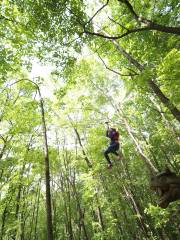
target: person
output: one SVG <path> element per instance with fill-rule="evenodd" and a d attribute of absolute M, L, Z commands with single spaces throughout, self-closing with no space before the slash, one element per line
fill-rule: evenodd
<path fill-rule="evenodd" d="M 104 155 L 108 163 L 108 168 L 112 168 L 112 163 L 110 159 L 108 154 L 111 153 L 112 153 L 117 156 L 118 160 L 120 160 L 120 157 L 118 152 L 117 152 L 119 149 L 119 132 L 114 128 L 109 128 L 109 126 L 108 122 L 105 123 L 107 124 L 106 137 L 107 137 L 111 139 L 110 145 L 108 147 L 104 152 Z"/>

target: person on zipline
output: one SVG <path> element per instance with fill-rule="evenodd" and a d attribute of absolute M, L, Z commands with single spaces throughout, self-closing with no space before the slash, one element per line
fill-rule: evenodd
<path fill-rule="evenodd" d="M 108 122 L 106 122 L 107 126 L 106 135 L 106 137 L 110 138 L 111 140 L 109 147 L 104 151 L 104 155 L 108 163 L 108 168 L 112 168 L 112 163 L 108 155 L 110 153 L 112 153 L 117 156 L 117 159 L 120 160 L 121 158 L 121 157 L 117 151 L 119 150 L 119 132 L 114 128 L 109 128 Z"/>

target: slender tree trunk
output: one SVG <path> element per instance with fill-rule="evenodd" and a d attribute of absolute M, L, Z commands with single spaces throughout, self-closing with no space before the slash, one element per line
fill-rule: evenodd
<path fill-rule="evenodd" d="M 32 226 L 30 230 L 29 236 L 29 240 L 34 239 L 35 235 L 33 238 L 33 229 L 37 227 L 37 225 L 36 218 L 37 220 L 36 211 L 39 199 L 39 192 L 40 194 L 39 184 L 38 184 L 36 192 L 36 196 L 37 196 L 35 199 L 32 213 L 32 217 L 30 226 Z"/>
<path fill-rule="evenodd" d="M 138 221 L 139 225 L 143 232 L 145 237 L 148 239 L 147 236 L 148 238 L 148 234 L 147 229 L 142 219 L 142 218 L 141 212 L 138 205 L 133 195 L 130 190 L 129 191 L 125 185 L 123 186 L 124 190 L 124 191 L 127 197 L 127 199 L 130 199 L 132 205 L 137 216 Z"/>
<path fill-rule="evenodd" d="M 75 128 L 73 122 L 70 117 L 69 115 L 68 117 L 70 122 L 72 126 L 77 137 L 77 139 L 82 151 L 82 153 L 87 164 L 87 166 L 91 168 L 92 166 L 91 162 L 90 162 L 89 158 L 88 158 L 83 146 L 82 142 L 81 141 L 80 135 L 76 127 Z"/>
<path fill-rule="evenodd" d="M 3 141 L 3 146 L 0 152 L 0 161 L 4 155 L 4 154 L 6 151 L 7 146 L 10 141 L 12 140 L 13 136 L 10 136 L 9 140 L 8 137 L 8 136 L 5 138 L 1 136 L 1 138 Z"/>
<path fill-rule="evenodd" d="M 127 200 L 124 199 L 124 194 L 127 198 L 127 194 L 124 190 L 124 186 L 121 182 L 124 177 L 126 177 L 123 175 L 122 177 L 122 170 L 121 168 L 121 173 L 117 172 L 114 173 L 116 173 L 115 177 L 117 181 L 117 185 L 115 185 L 116 189 L 116 190 L 119 194 L 118 196 L 119 207 L 121 210 L 120 212 L 116 212 L 115 209 L 111 209 L 112 213 L 112 215 L 114 215 L 113 212 L 115 212 L 116 219 L 118 220 L 118 229 L 121 234 L 119 237 L 122 237 L 119 239 L 126 239 L 130 234 L 133 240 L 134 238 L 134 231 L 130 231 L 134 229 L 128 229 L 128 225 L 126 229 L 126 224 L 127 225 L 129 220 L 128 219 L 127 215 L 122 206 L 122 200 L 127 206 L 127 201 L 128 199 L 128 205 L 130 205 L 131 207 L 132 214 L 136 214 L 138 213 L 134 211 L 134 206 L 132 206 L 132 204 L 131 200 L 130 202 L 128 197 Z M 111 195 L 110 191 L 107 186 L 109 185 L 105 183 L 105 181 L 103 175 L 100 175 L 100 178 L 102 182 L 103 188 L 104 188 L 107 195 L 108 200 L 109 198 L 109 202 L 111 205 L 112 201 Z M 140 223 L 138 220 L 138 225 L 140 225 Z M 128 236 L 126 233 L 126 231 L 128 231 Z M 123 193 L 123 198 L 121 198 L 121 197 Z M 142 229 L 141 226 L 140 229 Z M 118 210 L 118 205 L 117 208 Z M 120 214 L 120 218 L 119 216 Z M 123 221 L 122 219 L 123 217 Z M 124 224 L 125 226 L 123 226 Z M 136 220 L 137 222 L 137 219 Z"/>
<path fill-rule="evenodd" d="M 28 81 L 35 85 L 37 90 L 39 94 L 40 102 L 41 115 L 42 121 L 42 125 L 44 141 L 44 156 L 45 172 L 45 176 L 46 194 L 46 209 L 47 227 L 47 239 L 49 240 L 53 240 L 53 233 L 52 214 L 51 198 L 50 183 L 50 176 L 49 157 L 49 153 L 47 137 L 47 133 L 44 108 L 43 98 L 42 98 L 40 89 L 37 83 L 34 82 L 29 79 L 24 78 L 17 81 L 10 85 L 11 86 L 19 82 L 26 81 Z"/>
<path fill-rule="evenodd" d="M 98 192 L 96 188 L 96 200 L 98 204 L 97 211 L 98 220 L 100 225 L 102 229 L 102 231 L 105 231 L 105 224 L 104 224 L 102 212 L 100 207 L 98 198 L 97 193 Z M 81 140 L 80 136 L 76 128 L 74 126 L 73 128 L 75 132 L 80 146 L 81 146 L 83 154 L 86 160 L 88 167 L 91 168 L 92 166 L 92 165 L 87 155 L 84 150 Z"/>
<path fill-rule="evenodd" d="M 137 196 L 142 195 L 142 192 L 139 193 L 135 185 L 134 187 L 133 180 L 129 174 L 127 166 L 126 167 L 127 162 L 123 155 L 123 159 L 121 161 L 122 168 L 124 175 L 123 175 L 121 170 L 120 172 L 118 167 L 118 173 L 121 178 L 126 177 L 124 178 L 128 179 L 129 184 L 125 185 L 123 185 L 123 189 L 125 187 L 126 189 L 124 189 L 126 194 L 126 196 L 128 196 L 131 201 L 131 204 L 134 210 L 137 214 L 141 214 L 139 216 L 138 223 L 144 234 L 147 239 L 149 239 L 148 235 L 148 231 L 154 234 L 154 235 L 158 234 L 160 239 L 163 240 L 164 240 L 164 238 L 160 231 L 157 231 L 154 227 L 154 225 L 150 226 L 152 225 L 149 223 L 149 219 L 145 213 L 144 215 L 143 203 L 142 199 Z M 149 229 L 145 226 L 148 224 L 149 224 Z M 127 190 L 127 193 L 126 191 Z M 146 193 L 145 194 L 146 196 Z"/>
<path fill-rule="evenodd" d="M 154 80 L 150 79 L 147 82 L 149 86 L 152 91 L 159 99 L 169 110 L 175 118 L 177 120 L 180 122 L 180 112 L 173 104 L 164 94 L 157 85 Z M 111 40 L 115 46 L 118 51 L 126 58 L 127 58 L 129 62 L 133 65 L 141 72 L 144 70 L 144 66 L 142 65 L 128 53 L 119 45 L 117 41 L 113 40 Z"/>
<path fill-rule="evenodd" d="M 129 203 L 132 207 L 133 210 L 137 216 L 136 220 L 140 228 L 141 229 L 144 236 L 144 237 L 148 239 L 148 231 L 145 224 L 144 219 L 145 221 L 143 214 L 143 209 L 141 208 L 139 203 L 135 197 L 135 194 L 134 194 L 132 189 L 133 185 L 132 181 L 130 184 L 120 184 L 122 185 L 122 189 L 125 194 L 127 199 Z M 123 161 L 121 159 L 122 169 L 124 173 L 123 175 L 122 171 L 119 171 L 119 168 L 117 169 L 116 174 L 117 174 L 116 177 L 119 181 L 119 183 L 124 176 L 127 180 L 128 179 L 128 175 L 124 166 Z M 124 160 L 124 157 L 123 158 Z"/>
<path fill-rule="evenodd" d="M 148 80 L 148 83 L 149 85 L 152 90 L 160 100 L 169 110 L 178 121 L 180 122 L 180 112 L 170 101 L 163 93 L 157 85 L 153 80 Z"/>
<path fill-rule="evenodd" d="M 3 156 L 6 149 L 7 143 L 8 142 L 4 142 L 4 144 L 0 152 L 0 158 L 1 160 Z"/>
<path fill-rule="evenodd" d="M 6 217 L 7 219 L 8 215 L 10 212 L 8 208 L 10 206 L 12 199 L 13 195 L 13 191 L 14 189 L 11 190 L 11 186 L 10 185 L 8 191 L 7 195 L 11 195 L 10 196 L 8 200 L 5 204 L 5 205 L 1 218 L 1 229 L 0 236 L 0 240 L 4 240 L 4 236 L 6 221 Z"/>
<path fill-rule="evenodd" d="M 61 187 L 63 195 L 64 202 L 65 216 L 65 226 L 67 238 L 70 240 L 72 240 L 74 239 L 72 226 L 71 205 L 70 207 L 71 202 L 70 189 L 68 186 L 68 181 L 66 175 L 67 171 L 64 175 L 62 172 L 60 182 L 61 183 Z M 65 161 L 65 156 L 64 159 L 64 164 L 66 170 L 67 168 Z"/>
<path fill-rule="evenodd" d="M 126 129 L 129 135 L 133 141 L 134 142 L 139 154 L 141 157 L 141 158 L 145 163 L 151 173 L 154 174 L 158 172 L 158 171 L 149 158 L 146 156 L 141 148 L 141 147 L 138 142 L 135 138 L 127 121 L 125 117 L 121 115 L 122 119 L 124 123 Z M 119 111 L 121 110 L 117 109 L 119 113 L 121 112 Z"/>
<path fill-rule="evenodd" d="M 113 40 L 111 40 L 115 46 L 119 53 L 120 53 L 133 65 L 141 72 L 144 70 L 144 66 L 142 65 L 134 58 L 121 47 L 117 41 Z"/>
<path fill-rule="evenodd" d="M 46 189 L 46 206 L 47 224 L 47 234 L 48 240 L 53 240 L 53 232 L 52 217 L 52 213 L 51 198 L 50 181 L 50 176 L 49 159 L 49 151 L 48 147 L 47 134 L 45 118 L 44 107 L 43 100 L 41 96 L 41 93 L 39 87 L 38 88 L 39 95 L 40 97 L 40 101 L 41 113 L 43 130 L 44 140 L 44 155 L 45 171 Z"/>
<path fill-rule="evenodd" d="M 99 201 L 99 191 L 97 186 L 95 186 L 95 193 L 96 191 L 95 197 L 97 204 L 97 214 L 99 225 L 100 225 L 103 232 L 105 231 L 105 224 L 103 218 L 103 216 Z"/>
<path fill-rule="evenodd" d="M 76 201 L 79 213 L 80 225 L 80 227 L 81 225 L 84 233 L 84 238 L 82 239 L 88 240 L 89 240 L 89 239 L 86 228 L 84 220 L 84 214 L 82 210 L 78 194 L 76 188 L 75 182 L 73 182 L 72 185 L 72 187 L 74 191 L 76 199 Z"/>
<path fill-rule="evenodd" d="M 74 130 L 76 134 L 80 147 L 81 145 L 82 152 L 84 156 L 84 158 L 88 166 L 88 167 L 92 167 L 92 165 L 85 152 L 82 144 L 80 136 L 76 128 L 74 128 Z"/>
<path fill-rule="evenodd" d="M 71 200 L 71 191 L 69 187 L 69 182 L 67 186 L 67 190 L 66 193 L 67 191 L 68 203 L 68 213 L 69 219 L 68 223 L 69 235 L 69 240 L 73 240 L 74 238 L 73 234 L 72 219 L 72 215 Z"/>
<path fill-rule="evenodd" d="M 34 233 L 34 240 L 38 240 L 37 227 L 38 223 L 39 209 L 40 195 L 41 180 L 40 180 L 38 188 L 37 198 L 36 211 L 35 223 L 33 224 L 35 224 Z"/>
<path fill-rule="evenodd" d="M 24 172 L 25 168 L 25 164 L 26 164 L 24 160 L 22 168 L 20 172 L 18 183 L 18 191 L 16 199 L 16 206 L 15 217 L 17 221 L 18 217 L 20 205 L 21 197 L 22 187 L 23 189 L 22 179 Z"/>
<path fill-rule="evenodd" d="M 24 200 L 23 203 L 21 207 L 21 212 L 19 213 L 20 217 L 19 216 L 20 222 L 20 228 L 19 239 L 22 240 L 26 240 L 25 237 L 25 229 L 26 219 L 25 215 L 27 207 L 27 205 Z M 28 194 L 28 188 L 26 193 L 25 195 L 25 191 L 26 190 L 22 191 L 22 195 L 24 199 Z M 32 224 L 31 228 L 31 230 L 33 226 Z"/>
<path fill-rule="evenodd" d="M 1 229 L 0 240 L 3 240 L 4 234 L 4 229 L 5 225 L 6 217 L 8 213 L 7 209 L 7 205 L 6 205 L 2 214 L 1 221 Z"/>
<path fill-rule="evenodd" d="M 142 133 L 141 134 L 143 139 L 147 146 L 148 150 L 150 153 L 156 166 L 158 171 L 162 170 L 161 169 L 161 165 L 160 167 L 158 160 L 153 151 L 153 149 L 149 148 L 149 143 L 145 137 L 144 137 Z"/>
<path fill-rule="evenodd" d="M 105 225 L 103 219 L 103 217 L 100 205 L 97 207 L 97 214 L 99 223 L 101 227 L 102 231 L 105 231 Z"/>
<path fill-rule="evenodd" d="M 162 118 L 169 129 L 174 135 L 176 138 L 176 140 L 179 136 L 178 132 L 177 132 L 175 127 L 172 122 L 171 122 L 167 119 L 166 118 L 161 107 L 160 107 L 152 97 L 149 97 L 150 100 L 156 108 L 156 110 Z"/>

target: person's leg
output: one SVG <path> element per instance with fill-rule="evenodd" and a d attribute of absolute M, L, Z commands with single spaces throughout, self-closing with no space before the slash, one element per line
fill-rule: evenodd
<path fill-rule="evenodd" d="M 112 152 L 112 153 L 117 156 L 120 155 L 115 151 Z"/>
<path fill-rule="evenodd" d="M 119 146 L 120 147 L 118 142 L 116 142 L 111 145 L 112 147 L 112 152 L 115 156 L 116 154 L 117 160 L 121 160 L 122 158 L 121 153 L 120 155 L 117 151 L 119 150 Z"/>
<path fill-rule="evenodd" d="M 111 151 L 114 155 L 118 156 L 119 155 L 117 151 L 119 150 L 119 142 L 113 142 L 115 143 L 111 144 Z"/>
<path fill-rule="evenodd" d="M 108 155 L 111 151 L 111 146 L 110 146 L 104 151 L 104 155 L 107 161 L 110 165 L 112 165 L 112 161 L 111 163 L 110 159 Z"/>
<path fill-rule="evenodd" d="M 117 142 L 113 142 L 115 143 L 111 143 L 111 145 L 105 150 L 104 155 L 109 165 L 109 167 L 112 167 L 112 163 L 108 155 L 110 153 L 112 153 L 116 155 L 117 157 L 118 155 L 118 153 L 116 152 L 119 148 L 119 143 Z"/>

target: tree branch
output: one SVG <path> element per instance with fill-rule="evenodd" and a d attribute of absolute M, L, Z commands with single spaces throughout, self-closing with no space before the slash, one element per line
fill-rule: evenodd
<path fill-rule="evenodd" d="M 115 20 L 111 18 L 108 16 L 108 19 L 118 25 L 122 28 L 128 31 L 130 29 L 128 29 L 124 26 Z"/>
<path fill-rule="evenodd" d="M 124 76 L 128 77 L 137 75 L 139 74 L 122 74 L 108 67 L 105 62 L 98 53 L 98 56 L 101 60 L 103 63 L 105 67 L 105 68 L 114 73 L 119 75 L 120 76 Z"/>
<path fill-rule="evenodd" d="M 3 20 L 11 22 L 18 23 L 16 20 L 8 18 L 2 15 L 0 15 L 0 20 Z"/>
<path fill-rule="evenodd" d="M 118 0 L 118 2 L 125 4 L 134 18 L 137 22 L 139 24 L 145 24 L 146 28 L 147 26 L 147 31 L 148 29 L 150 30 L 154 30 L 162 32 L 170 33 L 180 35 L 180 28 L 178 27 L 172 27 L 166 26 L 159 24 L 156 23 L 152 21 L 142 17 L 138 16 L 134 9 L 133 10 L 133 6 L 130 4 L 129 0 Z"/>
<path fill-rule="evenodd" d="M 107 0 L 107 1 L 101 8 L 97 10 L 95 14 L 90 18 L 86 24 L 89 24 L 98 13 L 104 8 L 108 5 L 109 1 L 110 0 Z"/>
<path fill-rule="evenodd" d="M 129 2 L 128 0 L 118 0 L 119 2 L 125 4 L 128 8 L 131 13 L 137 22 L 139 23 L 139 17 L 134 10 L 132 6 Z"/>
<path fill-rule="evenodd" d="M 137 72 L 130 68 L 126 67 L 124 67 L 135 74 L 133 75 L 139 75 Z"/>
<path fill-rule="evenodd" d="M 124 37 L 132 33 L 144 31 L 146 31 L 150 29 L 147 27 L 143 27 L 145 28 L 140 28 L 128 30 L 126 33 L 116 36 L 112 36 L 104 35 L 100 33 L 95 32 L 91 32 L 87 30 L 84 28 L 84 33 L 87 34 L 96 36 L 101 37 L 107 39 L 116 40 Z"/>

